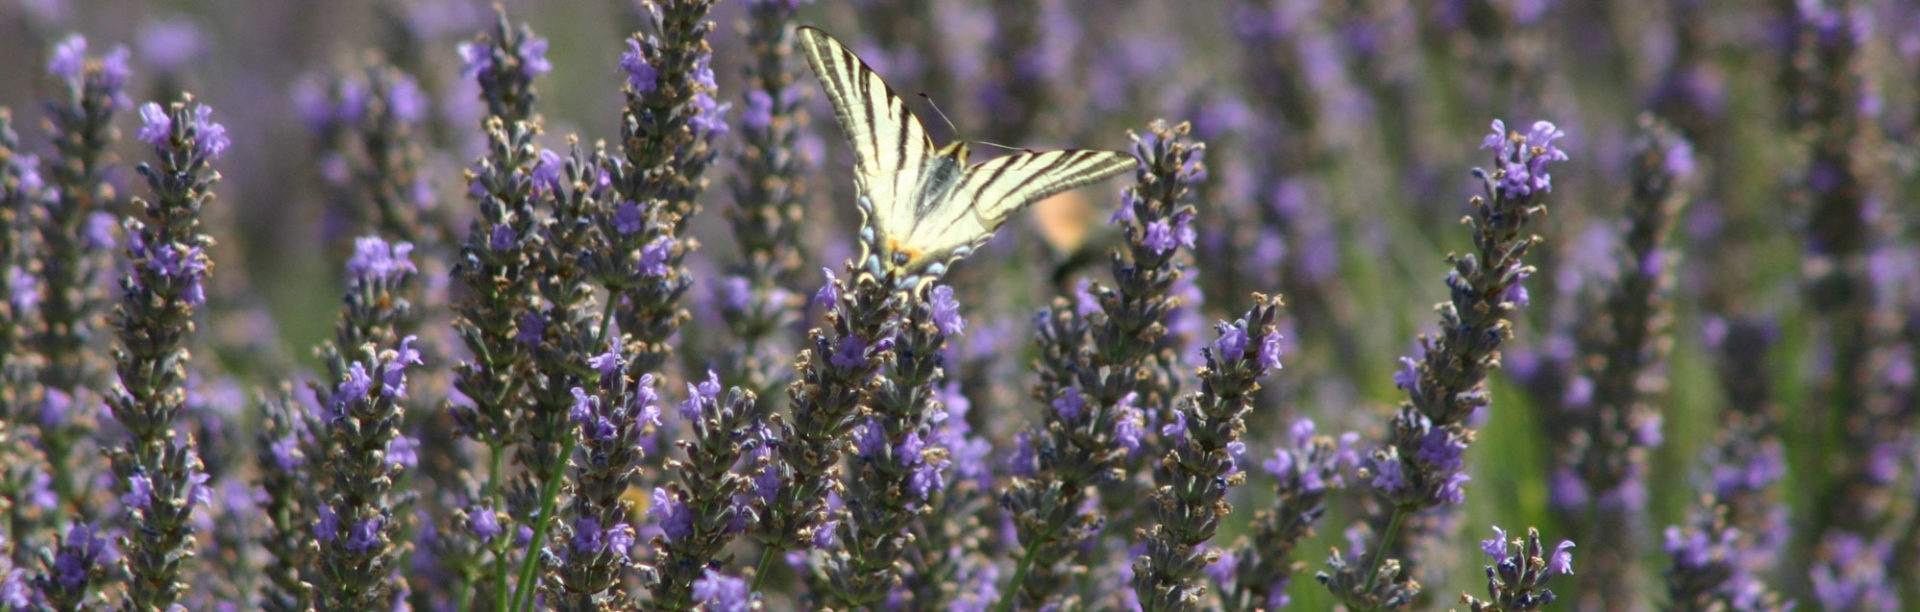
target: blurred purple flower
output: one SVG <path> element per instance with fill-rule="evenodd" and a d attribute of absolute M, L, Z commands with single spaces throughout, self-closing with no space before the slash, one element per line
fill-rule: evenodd
<path fill-rule="evenodd" d="M 710 568 L 692 584 L 693 598 L 703 604 L 705 609 L 714 612 L 747 612 L 753 609 L 753 595 L 745 580 L 725 575 Z"/>
<path fill-rule="evenodd" d="M 626 40 L 630 50 L 620 57 L 620 66 L 627 76 L 628 85 L 638 94 L 643 95 L 650 93 L 656 89 L 658 78 L 658 71 L 646 60 L 639 40 L 632 38 Z"/>

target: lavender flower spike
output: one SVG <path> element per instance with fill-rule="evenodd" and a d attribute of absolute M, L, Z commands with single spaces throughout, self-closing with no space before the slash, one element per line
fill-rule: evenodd
<path fill-rule="evenodd" d="M 1541 200 L 1550 188 L 1549 164 L 1567 157 L 1551 143 L 1563 134 L 1549 122 L 1537 122 L 1528 133 L 1509 132 L 1498 119 L 1482 147 L 1494 151 L 1493 170 L 1474 169 L 1484 194 L 1471 198 L 1467 225 L 1473 233 L 1474 251 L 1450 259 L 1454 267 L 1446 279 L 1451 299 L 1439 305 L 1440 333 L 1420 338 L 1421 358 L 1403 360 L 1407 367 L 1394 380 L 1409 395 L 1392 418 L 1386 445 L 1370 453 L 1359 474 L 1385 503 L 1385 512 L 1372 517 L 1380 542 L 1363 567 L 1342 562 L 1316 576 L 1337 598 L 1353 607 L 1369 610 L 1418 588 L 1411 575 L 1393 574 L 1383 584 L 1380 571 L 1392 557 L 1405 568 L 1408 543 L 1424 529 L 1419 512 L 1464 502 L 1464 453 L 1476 435 L 1465 420 L 1491 403 L 1484 379 L 1500 362 L 1500 349 L 1513 333 L 1509 318 L 1520 306 L 1520 281 L 1534 271 L 1521 260 L 1538 238 L 1525 233 L 1527 223 L 1545 210 Z"/>
<path fill-rule="evenodd" d="M 1219 549 L 1206 546 L 1230 507 L 1225 500 L 1230 488 L 1245 481 L 1245 470 L 1235 464 L 1234 452 L 1245 445 L 1239 439 L 1262 379 L 1279 357 L 1263 353 L 1277 349 L 1277 321 L 1281 299 L 1255 293 L 1255 304 L 1239 321 L 1218 324 L 1219 339 L 1203 352 L 1207 363 L 1199 372 L 1202 388 L 1173 408 L 1186 424 L 1185 430 L 1162 442 L 1170 447 L 1155 469 L 1155 524 L 1145 531 L 1146 553 L 1133 561 L 1133 587 L 1143 610 L 1199 610 L 1203 603 L 1203 577 L 1208 567 L 1222 561 Z"/>
<path fill-rule="evenodd" d="M 1550 551 L 1545 548 L 1537 530 L 1529 527 L 1525 538 L 1516 537 L 1509 539 L 1505 531 L 1495 525 L 1493 538 L 1481 542 L 1482 549 L 1496 564 L 1486 567 L 1488 600 L 1481 600 L 1468 595 L 1462 598 L 1472 612 L 1515 612 L 1539 610 L 1557 598 L 1545 584 L 1555 576 L 1574 574 L 1571 554 L 1574 542 L 1563 540 Z"/>
<path fill-rule="evenodd" d="M 141 139 L 154 147 L 160 166 L 140 165 L 154 199 L 135 201 L 144 214 L 126 221 L 130 271 L 121 283 L 124 298 L 113 319 L 120 342 L 115 354 L 120 381 L 107 398 L 115 419 L 126 428 L 131 438 L 111 455 L 129 515 L 126 563 L 133 576 L 126 595 L 137 607 L 164 609 L 180 601 L 188 585 L 179 576 L 196 545 L 192 517 L 198 490 L 205 477 L 191 437 L 177 440 L 172 423 L 185 407 L 188 351 L 194 309 L 205 302 L 203 282 L 212 265 L 205 251 L 213 240 L 200 232 L 200 208 L 213 199 L 211 187 L 220 177 L 209 165 L 228 146 L 223 128 L 210 120 L 211 109 L 188 98 L 165 109 L 153 102 L 144 106 Z"/>
<path fill-rule="evenodd" d="M 710 372 L 707 380 L 688 384 L 688 396 L 681 411 L 691 434 L 677 443 L 686 454 L 685 460 L 668 459 L 664 467 L 673 476 L 664 489 L 656 489 L 676 507 L 675 512 L 662 512 L 663 537 L 655 539 L 656 558 L 641 570 L 653 595 L 651 605 L 663 610 L 690 610 L 697 599 L 703 582 L 714 579 L 709 568 L 720 565 L 724 549 L 738 534 L 752 529 L 758 518 L 745 500 L 754 487 L 754 480 L 732 468 L 766 443 L 764 427 L 754 424 L 757 397 L 750 391 L 735 386 L 723 393 L 717 374 Z"/>

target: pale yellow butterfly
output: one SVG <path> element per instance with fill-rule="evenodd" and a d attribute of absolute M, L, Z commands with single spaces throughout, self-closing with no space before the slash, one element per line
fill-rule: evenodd
<path fill-rule="evenodd" d="M 908 110 L 904 100 L 846 46 L 815 27 L 801 27 L 798 32 L 799 47 L 823 87 L 855 155 L 855 176 L 866 242 L 879 249 L 860 264 L 873 273 L 886 272 L 906 285 L 944 275 L 947 267 L 989 239 L 1013 213 L 1051 195 L 1118 175 L 1136 167 L 1136 159 L 1123 151 L 1067 150 L 1015 153 L 970 165 L 965 141 L 937 148 L 919 120 Z"/>

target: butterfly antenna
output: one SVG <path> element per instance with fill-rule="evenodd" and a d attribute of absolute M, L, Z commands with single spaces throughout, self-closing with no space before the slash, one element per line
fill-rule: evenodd
<path fill-rule="evenodd" d="M 1031 151 L 1031 149 L 1020 147 L 1009 146 L 988 141 L 974 141 L 976 143 L 999 148 L 1011 151 Z"/>
<path fill-rule="evenodd" d="M 957 128 L 932 99 L 928 94 L 921 92 L 918 95 L 929 103 L 929 104 L 949 127 L 951 133 L 957 137 L 958 133 Z"/>

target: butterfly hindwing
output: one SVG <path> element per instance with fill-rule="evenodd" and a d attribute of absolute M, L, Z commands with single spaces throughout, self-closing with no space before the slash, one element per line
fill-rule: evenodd
<path fill-rule="evenodd" d="M 1052 195 L 1114 176 L 1136 167 L 1136 159 L 1124 153 L 1094 150 L 1062 150 L 1017 153 L 995 158 L 967 168 L 957 183 L 925 217 L 916 220 L 910 241 L 916 245 L 923 245 L 931 252 L 943 252 L 984 241 L 1015 212 Z"/>
<path fill-rule="evenodd" d="M 883 233 L 903 232 L 911 226 L 915 213 L 915 194 L 935 148 L 925 128 L 908 110 L 905 101 L 847 47 L 817 28 L 801 27 L 797 37 L 810 68 L 816 73 L 855 154 L 856 178 L 861 195 L 867 198 L 868 214 Z"/>

